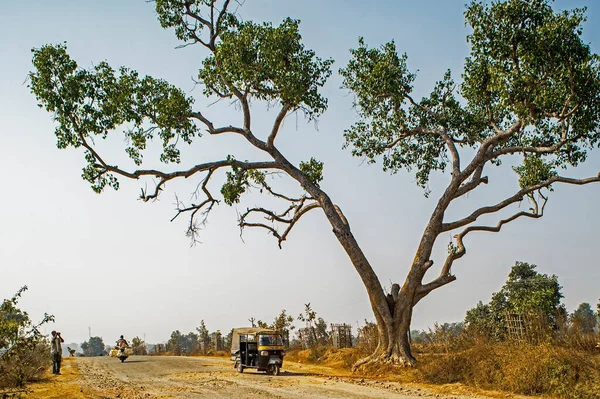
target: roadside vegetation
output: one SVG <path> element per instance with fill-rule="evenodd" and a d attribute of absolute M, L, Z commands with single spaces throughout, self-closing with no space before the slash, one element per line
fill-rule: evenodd
<path fill-rule="evenodd" d="M 335 338 L 335 326 L 320 316 L 310 303 L 304 304 L 304 311 L 295 318 L 284 309 L 269 323 L 253 317 L 248 318 L 247 326 L 275 329 L 283 335 L 286 348 L 286 361 L 320 365 L 353 372 L 356 377 L 366 377 L 407 383 L 444 384 L 459 384 L 485 390 L 494 390 L 527 395 L 543 395 L 571 399 L 596 399 L 600 390 L 600 304 L 582 303 L 570 313 L 562 302 L 563 295 L 558 277 L 539 272 L 536 265 L 516 261 L 501 289 L 492 295 L 488 303 L 480 302 L 467 312 L 463 321 L 452 323 L 436 323 L 425 331 L 411 330 L 411 344 L 418 361 L 415 367 L 404 368 L 391 364 L 372 364 L 356 368 L 356 362 L 375 350 L 378 343 L 378 326 L 369 320 L 355 327 L 346 345 L 340 345 L 340 340 Z M 26 312 L 18 308 L 18 301 L 27 287 L 23 287 L 10 299 L 4 300 L 0 309 L 0 392 L 20 392 L 27 383 L 42 378 L 51 362 L 47 338 L 40 333 L 40 326 L 54 320 L 47 314 L 40 323 L 34 324 Z M 175 329 L 164 344 L 148 344 L 138 337 L 132 339 L 131 344 L 136 355 L 229 356 L 231 333 L 222 334 L 220 330 L 211 332 L 202 319 L 194 332 L 184 333 Z M 106 356 L 106 347 L 102 337 L 92 337 L 81 345 L 79 356 Z"/>
<path fill-rule="evenodd" d="M 517 262 L 509 274 L 507 281 L 499 292 L 493 294 L 489 303 L 481 303 L 467 312 L 464 322 L 437 324 L 426 331 L 411 331 L 412 343 L 418 362 L 414 369 L 399 368 L 387 365 L 374 365 L 360 371 L 366 374 L 404 381 L 438 384 L 452 384 L 459 383 L 487 390 L 498 390 L 527 395 L 550 395 L 562 398 L 597 399 L 600 391 L 600 302 L 594 311 L 589 303 L 581 303 L 570 315 L 561 301 L 562 293 L 557 277 L 538 273 L 535 265 Z M 328 345 L 319 345 L 306 349 L 299 348 L 288 351 L 287 360 L 351 369 L 357 360 L 372 352 L 377 342 L 377 327 L 372 323 L 366 322 L 359 330 L 353 348 L 335 349 Z"/>
<path fill-rule="evenodd" d="M 0 393 L 4 397 L 11 392 L 20 391 L 28 383 L 40 379 L 51 364 L 50 347 L 46 338 L 40 331 L 40 327 L 54 320 L 53 316 L 45 314 L 42 320 L 37 323 L 33 322 L 28 314 L 17 306 L 22 294 L 28 289 L 25 285 L 15 295 L 8 299 L 4 299 L 0 307 Z"/>
<path fill-rule="evenodd" d="M 253 317 L 248 318 L 248 326 L 277 329 L 286 339 L 286 361 L 319 365 L 352 371 L 358 376 L 381 378 L 403 382 L 434 384 L 460 384 L 486 390 L 495 390 L 527 395 L 544 395 L 572 399 L 597 399 L 600 389 L 600 302 L 594 307 L 588 303 L 582 303 L 570 314 L 562 302 L 563 294 L 557 276 L 540 273 L 535 265 L 517 261 L 510 271 L 504 285 L 487 303 L 481 302 L 467 312 L 463 321 L 452 323 L 436 323 L 425 331 L 411 330 L 411 343 L 418 361 L 414 368 L 403 368 L 388 364 L 374 364 L 356 369 L 356 362 L 374 351 L 378 342 L 378 329 L 375 323 L 365 320 L 363 325 L 353 327 L 350 347 L 341 347 L 334 345 L 333 325 L 318 315 L 310 303 L 304 304 L 304 311 L 294 318 L 284 309 L 269 323 Z M 196 331 L 185 334 L 175 330 L 166 344 L 148 345 L 149 354 L 170 355 L 206 355 L 229 356 L 230 334 L 222 335 L 220 331 L 210 333 L 203 319 Z"/>

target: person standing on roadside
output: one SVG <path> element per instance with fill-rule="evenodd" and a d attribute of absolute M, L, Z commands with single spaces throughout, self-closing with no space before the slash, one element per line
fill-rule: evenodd
<path fill-rule="evenodd" d="M 62 343 L 64 343 L 64 339 L 61 336 L 61 332 L 52 331 L 51 345 L 52 363 L 53 363 L 52 370 L 52 375 L 60 375 L 60 369 L 62 357 Z"/>

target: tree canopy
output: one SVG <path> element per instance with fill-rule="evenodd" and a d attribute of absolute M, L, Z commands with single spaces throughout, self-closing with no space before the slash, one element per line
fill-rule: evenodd
<path fill-rule="evenodd" d="M 572 313 L 571 317 L 571 321 L 574 327 L 583 333 L 588 334 L 594 332 L 596 328 L 598 321 L 597 317 L 592 308 L 590 304 L 585 302 L 580 304 L 576 310 Z"/>
<path fill-rule="evenodd" d="M 105 352 L 105 345 L 103 341 L 102 337 L 94 336 L 96 337 L 90 337 L 88 341 L 82 343 L 81 348 L 85 356 L 102 356 Z"/>
<path fill-rule="evenodd" d="M 586 151 L 599 144 L 600 60 L 581 39 L 584 9 L 556 13 L 546 0 L 511 0 L 504 2 L 470 2 L 465 13 L 466 22 L 473 30 L 467 38 L 472 50 L 466 60 L 461 83 L 456 84 L 449 70 L 435 85 L 432 93 L 419 100 L 411 97 L 417 74 L 408 70 L 406 54 L 398 55 L 394 40 L 378 48 L 369 48 L 363 38 L 359 39 L 358 48 L 351 51 L 353 57 L 348 66 L 340 71 L 344 79 L 344 86 L 355 94 L 360 120 L 345 132 L 347 146 L 351 146 L 354 155 L 367 157 L 372 163 L 381 157 L 384 169 L 395 172 L 402 168 L 416 169 L 417 183 L 425 187 L 433 170 L 445 170 L 449 162 L 457 164 L 457 148 L 490 148 L 483 163 L 499 163 L 505 155 L 522 154 L 524 159 L 522 166 L 515 168 L 522 188 L 535 186 L 556 176 L 554 168 L 575 165 L 586 158 Z M 506 136 L 498 137 L 499 131 L 506 131 Z"/>
<path fill-rule="evenodd" d="M 487 304 L 479 302 L 477 306 L 467 312 L 465 320 L 468 326 L 492 337 L 498 339 L 506 339 L 506 315 L 515 313 L 525 316 L 537 316 L 541 315 L 543 320 L 551 326 L 556 326 L 557 317 L 562 314 L 566 314 L 566 310 L 560 301 L 563 297 L 557 276 L 553 275 L 540 274 L 535 270 L 537 266 L 523 262 L 516 262 L 512 268 L 505 283 L 500 291 L 492 295 L 491 301 Z"/>

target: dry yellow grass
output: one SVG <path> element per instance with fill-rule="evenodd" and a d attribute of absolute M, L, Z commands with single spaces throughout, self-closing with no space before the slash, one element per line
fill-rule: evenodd
<path fill-rule="evenodd" d="M 75 365 L 75 358 L 68 358 L 63 358 L 60 376 L 53 376 L 49 371 L 45 378 L 28 386 L 31 391 L 27 396 L 38 399 L 78 399 L 87 397 L 79 384 L 79 379 L 80 375 L 79 371 Z"/>
<path fill-rule="evenodd" d="M 423 380 L 435 383 L 451 383 L 458 382 L 487 389 L 498 389 L 526 395 L 548 395 L 568 399 L 600 399 L 600 356 L 590 352 L 548 344 L 540 345 L 489 344 L 476 345 L 466 350 L 451 352 L 447 354 L 422 354 L 419 370 Z"/>
<path fill-rule="evenodd" d="M 446 353 L 420 353 L 417 367 L 408 369 L 384 365 L 370 367 L 351 374 L 355 378 L 361 377 L 393 381 L 416 386 L 423 386 L 440 394 L 484 394 L 488 396 L 505 397 L 508 391 L 515 395 L 551 395 L 555 397 L 569 399 L 600 399 L 600 355 L 580 350 L 549 345 L 528 345 L 494 344 L 487 342 L 479 345 L 474 345 L 466 350 L 457 350 Z M 324 368 L 329 367 L 350 372 L 352 364 L 363 355 L 356 348 L 318 351 L 318 358 L 311 350 L 289 351 L 286 359 L 308 365 L 315 363 Z"/>

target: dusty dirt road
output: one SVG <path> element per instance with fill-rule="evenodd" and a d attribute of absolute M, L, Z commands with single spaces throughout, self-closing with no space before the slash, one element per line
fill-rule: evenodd
<path fill-rule="evenodd" d="M 80 372 L 78 383 L 84 396 L 90 398 L 123 398 L 127 399 L 150 398 L 267 398 L 299 398 L 303 399 L 332 398 L 422 399 L 427 397 L 449 399 L 484 398 L 483 396 L 470 394 L 460 394 L 446 395 L 415 386 L 408 386 L 392 382 L 369 380 L 347 376 L 336 377 L 322 374 L 314 374 L 320 371 L 310 366 L 288 363 L 282 370 L 282 374 L 277 377 L 247 369 L 243 374 L 236 373 L 228 359 L 204 357 L 168 357 L 132 356 L 123 364 L 116 359 L 107 357 L 73 359 L 73 364 Z"/>

